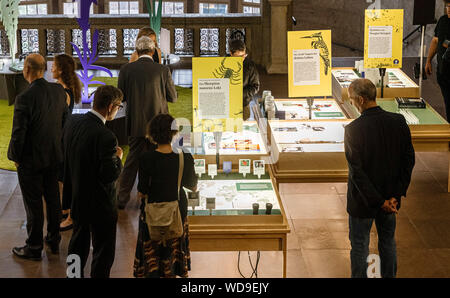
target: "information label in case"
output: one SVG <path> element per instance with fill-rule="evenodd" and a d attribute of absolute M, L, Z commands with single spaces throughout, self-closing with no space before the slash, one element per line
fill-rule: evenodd
<path fill-rule="evenodd" d="M 262 175 L 265 175 L 265 161 L 263 160 L 254 160 L 253 163 L 253 174 L 256 175 L 260 179 Z"/>
<path fill-rule="evenodd" d="M 205 159 L 195 159 L 194 162 L 194 166 L 195 172 L 199 177 L 206 172 L 205 163 Z"/>
<path fill-rule="evenodd" d="M 216 175 L 217 177 L 217 165 L 215 164 L 208 164 L 208 175 L 211 176 L 211 177 L 213 180 Z"/>
<path fill-rule="evenodd" d="M 239 162 L 239 172 L 241 175 L 242 173 L 245 179 L 246 174 L 250 174 L 251 172 L 251 160 L 249 159 L 240 159 Z"/>

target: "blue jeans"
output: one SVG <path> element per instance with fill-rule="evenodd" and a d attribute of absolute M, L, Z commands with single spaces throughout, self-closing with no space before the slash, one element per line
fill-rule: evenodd
<path fill-rule="evenodd" d="M 367 270 L 368 266 L 367 259 L 369 252 L 370 232 L 374 219 L 376 225 L 378 236 L 378 247 L 381 264 L 381 276 L 384 278 L 393 278 L 396 276 L 397 266 L 397 258 L 395 238 L 396 218 L 395 213 L 388 214 L 381 210 L 375 218 L 360 218 L 349 216 L 349 237 L 352 249 L 350 253 L 351 263 L 352 278 L 367 278 Z"/>

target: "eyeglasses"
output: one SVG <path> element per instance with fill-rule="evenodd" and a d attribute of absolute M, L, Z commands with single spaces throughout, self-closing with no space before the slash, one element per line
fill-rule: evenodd
<path fill-rule="evenodd" d="M 118 110 L 122 110 L 124 106 L 120 104 L 116 104 L 113 106 L 118 106 Z"/>

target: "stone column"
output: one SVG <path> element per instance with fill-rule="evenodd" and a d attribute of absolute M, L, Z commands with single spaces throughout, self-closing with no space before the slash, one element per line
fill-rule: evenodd
<path fill-rule="evenodd" d="M 270 55 L 270 62 L 267 68 L 267 72 L 270 74 L 284 74 L 288 73 L 288 69 L 287 48 L 287 32 L 288 30 L 287 25 L 288 17 L 287 15 L 289 6 L 292 2 L 292 0 L 268 0 L 270 4 L 271 18 L 270 16 L 271 33 L 270 38 L 271 42 Z"/>

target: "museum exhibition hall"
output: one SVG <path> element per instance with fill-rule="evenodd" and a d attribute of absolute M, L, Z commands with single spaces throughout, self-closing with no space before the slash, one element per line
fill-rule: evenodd
<path fill-rule="evenodd" d="M 0 278 L 133 277 L 246 278 L 357 278 L 359 265 L 363 266 L 363 277 L 450 278 L 450 125 L 448 121 L 450 106 L 450 0 L 333 0 L 0 0 Z M 158 225 L 154 216 L 159 196 L 176 194 L 182 236 L 167 236 L 175 222 Z M 93 135 L 101 131 L 116 140 L 106 157 L 100 153 L 102 136 L 83 148 L 80 134 Z M 366 249 L 358 243 L 356 228 L 368 221 Z M 170 114 L 176 121 L 163 132 L 164 114 Z M 63 118 L 55 102 L 67 96 Z M 77 256 L 81 237 L 87 237 L 83 256 Z M 89 117 L 95 118 L 96 126 L 83 131 Z M 37 166 L 48 159 L 52 167 L 38 171 Z M 373 216 L 358 216 L 355 210 L 371 210 Z M 139 137 L 133 132 L 138 119 L 142 119 Z M 357 249 L 363 249 L 363 264 L 358 264 Z M 72 70 L 62 67 L 63 61 L 75 62 Z M 376 110 L 388 119 L 371 117 Z M 394 247 L 386 245 L 391 231 Z M 170 131 L 169 144 L 160 141 Z M 115 224 L 107 225 L 109 211 Z M 389 227 L 382 218 L 394 219 Z M 131 190 L 123 197 L 126 182 Z M 177 156 L 169 166 L 170 154 Z M 111 100 L 100 109 L 103 99 Z M 166 144 L 170 153 L 162 155 Z M 167 192 L 154 190 L 162 186 Z"/>

